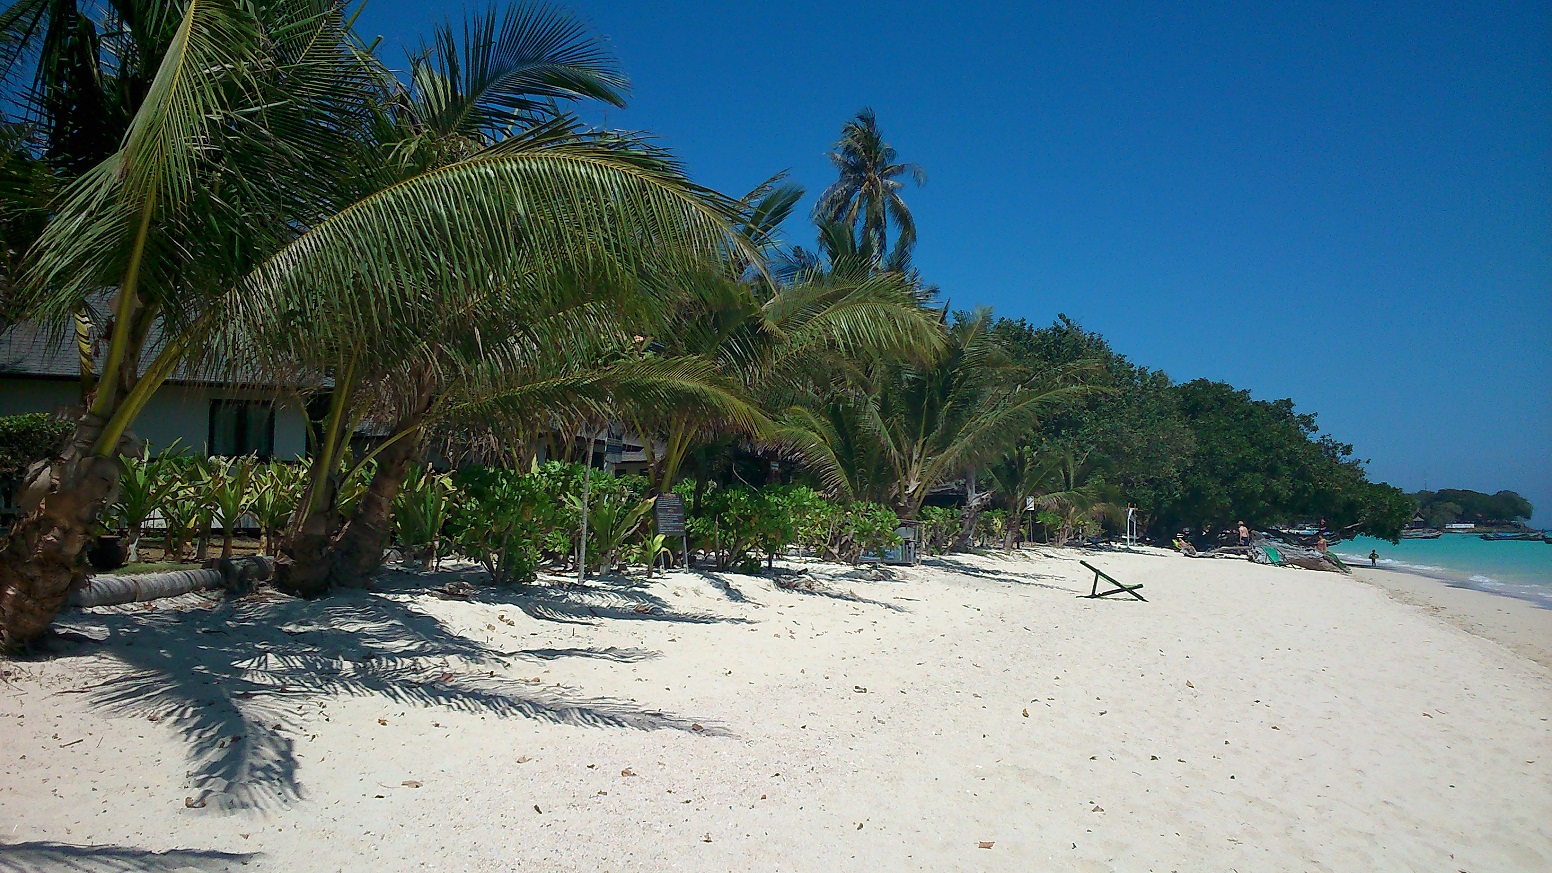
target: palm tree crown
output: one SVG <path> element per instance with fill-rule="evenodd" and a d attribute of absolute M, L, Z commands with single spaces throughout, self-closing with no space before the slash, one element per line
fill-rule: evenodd
<path fill-rule="evenodd" d="M 925 171 L 918 164 L 898 162 L 896 150 L 884 141 L 872 108 L 865 108 L 843 128 L 842 136 L 828 156 L 839 171 L 839 178 L 820 195 L 814 210 L 814 218 L 821 222 L 843 222 L 856 226 L 860 222 L 862 235 L 879 258 L 888 257 L 884 267 L 891 270 L 903 270 L 917 238 L 914 219 L 900 194 L 904 177 L 910 177 L 918 187 L 926 183 Z M 897 231 L 896 247 L 891 253 L 887 243 L 887 227 L 892 221 Z"/>

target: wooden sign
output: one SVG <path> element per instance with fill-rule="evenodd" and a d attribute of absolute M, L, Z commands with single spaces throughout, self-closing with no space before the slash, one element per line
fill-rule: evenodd
<path fill-rule="evenodd" d="M 654 505 L 654 513 L 657 532 L 665 536 L 684 536 L 686 532 L 685 512 L 683 498 L 679 495 L 670 493 L 657 496 Z"/>

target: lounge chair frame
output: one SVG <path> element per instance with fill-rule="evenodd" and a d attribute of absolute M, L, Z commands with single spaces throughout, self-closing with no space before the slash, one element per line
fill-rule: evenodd
<path fill-rule="evenodd" d="M 1140 601 L 1147 602 L 1146 598 L 1136 592 L 1144 586 L 1140 583 L 1135 585 L 1127 585 L 1117 580 L 1085 561 L 1080 561 L 1080 564 L 1095 573 L 1095 577 L 1090 595 L 1079 595 L 1087 599 L 1098 599 L 1117 594 L 1125 593 Z M 1116 587 L 1102 592 L 1098 590 L 1098 585 L 1101 579 Z"/>

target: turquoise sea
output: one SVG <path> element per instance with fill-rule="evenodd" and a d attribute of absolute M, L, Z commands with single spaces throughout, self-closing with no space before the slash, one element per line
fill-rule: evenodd
<path fill-rule="evenodd" d="M 1439 579 L 1457 587 L 1470 588 L 1525 600 L 1552 610 L 1552 545 L 1537 541 L 1489 542 L 1471 534 L 1446 534 L 1434 540 L 1404 540 L 1397 544 L 1365 537 L 1335 544 L 1331 551 L 1354 566 L 1368 566 L 1369 551 L 1378 551 L 1380 568 L 1407 572 Z"/>

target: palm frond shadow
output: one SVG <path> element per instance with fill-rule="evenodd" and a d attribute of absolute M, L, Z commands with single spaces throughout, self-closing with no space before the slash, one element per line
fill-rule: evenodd
<path fill-rule="evenodd" d="M 692 574 L 704 580 L 713 588 L 731 602 L 742 603 L 753 602 L 739 589 L 734 586 L 724 575 L 708 571 L 692 571 Z"/>
<path fill-rule="evenodd" d="M 797 594 L 881 607 L 895 612 L 908 612 L 909 610 L 898 604 L 862 596 L 853 591 L 840 591 L 823 581 L 802 573 L 794 575 L 784 575 L 775 581 L 779 590 Z M 858 579 L 858 577 L 848 574 L 839 578 Z"/>
<path fill-rule="evenodd" d="M 86 873 L 153 873 L 164 871 L 207 870 L 230 869 L 232 865 L 243 865 L 259 856 L 255 853 L 233 853 L 205 850 L 176 849 L 159 852 L 121 846 L 99 845 L 78 845 L 49 841 L 29 841 L 16 843 L 0 843 L 0 873 L 30 873 L 41 870 L 62 871 L 80 871 Z"/>
<path fill-rule="evenodd" d="M 922 565 L 945 569 L 956 573 L 984 579 L 1018 585 L 1029 586 L 1070 593 L 1082 593 L 1070 586 L 1049 584 L 1035 580 L 1069 581 L 1062 577 L 1031 572 L 1016 574 L 993 571 L 968 562 L 945 556 L 935 556 L 921 560 Z"/>
<path fill-rule="evenodd" d="M 615 575 L 607 575 L 590 579 L 586 584 L 559 581 L 516 588 L 485 587 L 476 589 L 469 598 L 472 602 L 516 607 L 534 619 L 564 623 L 595 623 L 601 620 L 659 621 L 697 624 L 728 623 L 747 623 L 747 619 L 708 612 L 696 612 L 680 609 L 648 589 L 649 580 Z M 380 590 L 389 590 L 396 583 L 392 576 L 381 577 Z"/>
<path fill-rule="evenodd" d="M 305 797 L 297 755 L 297 740 L 311 732 L 310 721 L 326 717 L 327 696 L 376 696 L 393 703 L 592 727 L 692 731 L 701 736 L 725 733 L 714 726 L 613 699 L 581 696 L 562 689 L 537 687 L 503 676 L 514 658 L 591 657 L 630 663 L 657 655 L 640 649 L 535 649 L 504 652 L 453 631 L 440 620 L 415 608 L 410 600 L 362 592 L 346 592 L 322 601 L 226 602 L 204 610 L 73 614 L 67 628 L 97 641 L 74 652 L 109 656 L 105 677 L 85 693 L 107 713 L 159 721 L 178 731 L 187 744 L 194 797 L 216 810 L 273 809 Z"/>

